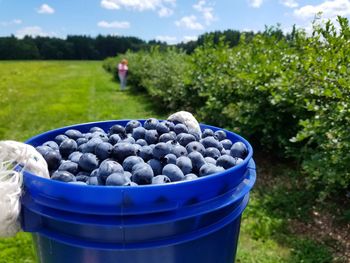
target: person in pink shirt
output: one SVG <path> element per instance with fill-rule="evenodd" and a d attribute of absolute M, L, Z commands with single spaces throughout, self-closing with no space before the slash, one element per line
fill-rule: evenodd
<path fill-rule="evenodd" d="M 122 60 L 118 65 L 118 74 L 120 82 L 120 86 L 122 91 L 125 90 L 126 86 L 127 77 L 128 71 L 128 65 L 127 67 L 128 61 L 126 59 L 122 59 Z"/>

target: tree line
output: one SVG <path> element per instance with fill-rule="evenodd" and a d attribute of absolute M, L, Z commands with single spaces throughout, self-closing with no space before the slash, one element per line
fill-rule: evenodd
<path fill-rule="evenodd" d="M 98 60 L 124 53 L 129 50 L 131 51 L 148 50 L 153 46 L 159 46 L 161 50 L 166 49 L 169 45 L 165 42 L 153 40 L 145 41 L 139 38 L 130 36 L 118 36 L 106 35 L 108 36 L 99 35 L 95 37 L 80 35 L 69 35 L 64 39 L 53 37 L 44 37 L 40 36 L 34 37 L 30 36 L 26 36 L 21 40 L 12 35 L 7 37 L 0 37 L 0 60 L 31 60 L 35 59 L 40 60 Z M 200 35 L 196 41 L 192 41 L 175 45 L 189 54 L 193 52 L 196 47 L 203 45 L 205 39 L 210 35 L 214 41 L 218 43 L 221 37 L 225 37 L 230 46 L 234 46 L 238 44 L 241 36 L 241 32 L 236 30 L 226 30 L 224 31 L 217 31 Z M 245 36 L 249 38 L 254 36 L 254 32 L 245 32 Z"/>
<path fill-rule="evenodd" d="M 72 35 L 73 36 L 68 36 L 64 39 L 52 37 L 44 37 L 38 36 L 36 37 L 26 36 L 22 39 L 19 39 L 14 36 L 4 37 L 0 37 L 0 59 L 3 60 L 43 59 L 64 60 L 99 60 L 110 56 L 114 56 L 117 54 L 124 53 L 128 50 L 138 51 L 145 48 L 149 45 L 155 44 L 157 42 L 150 42 L 148 43 L 136 37 L 110 36 L 112 35 L 104 36 L 100 35 L 96 37 Z"/>

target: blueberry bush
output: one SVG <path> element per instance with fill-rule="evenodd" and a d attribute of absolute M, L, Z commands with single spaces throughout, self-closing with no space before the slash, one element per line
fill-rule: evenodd
<path fill-rule="evenodd" d="M 126 53 L 130 67 L 129 83 L 132 89 L 143 89 L 161 105 L 171 110 L 186 109 L 192 111 L 201 121 L 234 130 L 249 138 L 254 145 L 278 155 L 292 157 L 298 160 L 310 189 L 318 193 L 321 199 L 335 193 L 344 193 L 350 190 L 350 113 L 350 57 L 348 51 L 350 47 L 350 26 L 347 18 L 338 17 L 337 22 L 324 21 L 320 18 L 315 19 L 311 35 L 296 29 L 286 36 L 281 36 L 279 27 L 268 27 L 265 31 L 248 38 L 242 34 L 238 45 L 230 48 L 224 39 L 215 44 L 210 38 L 190 55 L 186 55 L 180 51 L 171 49 L 161 51 L 155 48 L 148 52 Z M 105 61 L 105 68 L 109 70 L 111 62 L 121 58 L 113 58 Z"/>

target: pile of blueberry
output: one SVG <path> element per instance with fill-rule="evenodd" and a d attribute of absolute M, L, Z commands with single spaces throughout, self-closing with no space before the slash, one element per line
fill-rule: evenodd
<path fill-rule="evenodd" d="M 189 131 L 185 124 L 166 121 L 161 122 L 154 118 L 150 118 L 142 124 L 136 120 L 129 121 L 125 127 L 117 124 L 112 126 L 107 133 L 99 127 L 92 127 L 87 134 L 74 129 L 69 129 L 63 134 L 56 136 L 54 141 L 47 141 L 42 145 L 35 148 L 41 153 L 48 165 L 50 172 L 51 179 L 77 184 L 98 185 L 131 186 L 153 184 L 163 184 L 173 182 L 191 180 L 204 176 L 223 171 L 242 162 L 248 153 L 246 146 L 241 142 L 233 142 L 226 138 L 226 133 L 222 130 L 214 131 L 210 129 L 205 129 L 201 136 L 197 133 Z"/>

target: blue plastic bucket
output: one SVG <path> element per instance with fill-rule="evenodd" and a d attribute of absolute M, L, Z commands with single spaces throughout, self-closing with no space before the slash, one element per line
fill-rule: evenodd
<path fill-rule="evenodd" d="M 190 181 L 177 182 L 164 185 L 150 185 L 133 187 L 89 186 L 69 184 L 39 177 L 25 172 L 24 179 L 25 192 L 22 198 L 22 227 L 24 231 L 32 232 L 39 260 L 44 263 L 80 262 L 157 263 L 232 263 L 235 259 L 241 216 L 248 202 L 250 190 L 254 184 L 256 178 L 255 165 L 252 157 L 253 149 L 246 140 L 227 130 L 227 137 L 234 142 L 241 141 L 248 147 L 249 153 L 244 162 L 223 172 Z M 86 133 L 92 127 L 97 126 L 107 131 L 114 124 L 125 125 L 129 120 L 88 123 L 61 128 L 47 132 L 29 139 L 26 143 L 37 146 L 72 128 Z M 209 128 L 215 130 L 220 129 L 212 126 L 201 125 L 202 129 Z"/>

